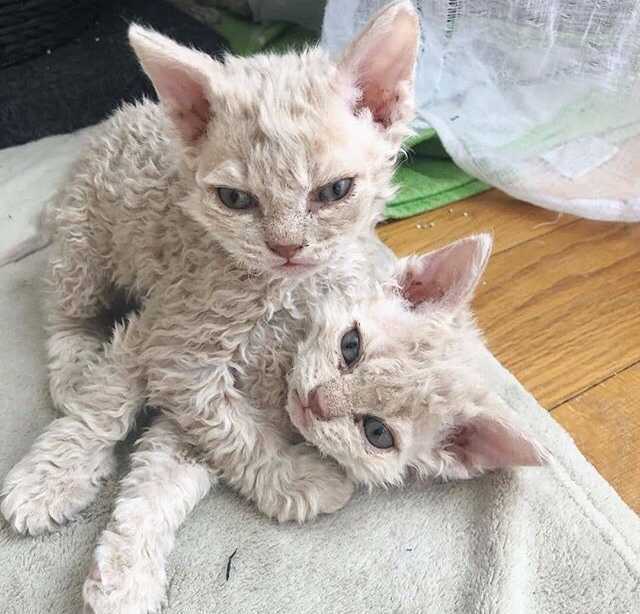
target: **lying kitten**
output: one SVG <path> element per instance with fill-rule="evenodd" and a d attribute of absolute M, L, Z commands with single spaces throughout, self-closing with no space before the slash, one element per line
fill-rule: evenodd
<path fill-rule="evenodd" d="M 6 477 L 1 511 L 18 532 L 40 533 L 72 518 L 95 498 L 101 480 L 114 472 L 114 444 L 126 436 L 140 407 L 147 401 L 179 416 L 191 430 L 199 425 L 224 477 L 272 517 L 301 520 L 336 509 L 348 501 L 352 488 L 335 464 L 324 461 L 315 449 L 264 435 L 239 385 L 246 372 L 247 346 L 255 338 L 291 336 L 291 329 L 278 329 L 280 318 L 305 321 L 309 307 L 334 288 L 348 295 L 356 291 L 355 279 L 372 277 L 370 252 L 382 250 L 372 229 L 392 191 L 391 182 L 395 161 L 413 111 L 413 78 L 419 23 L 410 1 L 383 8 L 335 63 L 320 48 L 280 56 L 228 57 L 222 63 L 138 26 L 130 28 L 130 40 L 162 103 L 127 104 L 110 119 L 76 165 L 51 214 L 56 236 L 50 270 L 51 296 L 48 348 L 51 398 L 65 416 L 55 421 Z M 103 314 L 117 290 L 125 288 L 142 306 L 140 314 L 108 344 Z M 275 351 L 262 344 L 264 373 L 276 368 Z"/>
<path fill-rule="evenodd" d="M 376 294 L 345 305 L 333 296 L 320 305 L 309 334 L 299 348 L 288 382 L 288 409 L 291 420 L 305 439 L 338 461 L 355 481 L 371 486 L 402 483 L 410 469 L 422 477 L 440 477 L 446 479 L 468 479 L 489 470 L 514 465 L 540 465 L 547 458 L 544 449 L 516 425 L 502 401 L 486 387 L 475 367 L 480 338 L 468 306 L 490 256 L 491 240 L 489 234 L 467 238 L 427 255 L 400 260 L 392 279 Z"/>
<path fill-rule="evenodd" d="M 487 235 L 462 240 L 431 254 L 399 261 L 381 284 L 361 284 L 358 298 L 334 293 L 314 309 L 310 328 L 282 336 L 288 327 L 284 319 L 248 340 L 246 372 L 238 376 L 238 389 L 250 403 L 262 438 L 251 443 L 258 448 L 268 447 L 275 436 L 296 442 L 301 436 L 345 467 L 350 479 L 367 486 L 400 484 L 411 471 L 422 477 L 468 478 L 489 470 L 512 465 L 540 465 L 546 452 L 516 424 L 501 400 L 485 387 L 472 362 L 480 339 L 467 306 L 489 257 L 491 242 Z M 225 427 L 169 410 L 144 434 L 132 456 L 132 469 L 124 479 L 113 516 L 97 547 L 94 565 L 83 589 L 86 602 L 94 613 L 156 612 L 164 598 L 166 557 L 172 549 L 177 528 L 218 477 L 234 480 L 234 471 L 240 471 L 231 441 L 222 451 L 217 437 L 211 438 L 210 429 Z M 323 483 L 330 492 L 318 494 L 343 502 L 344 480 Z M 305 471 L 297 471 L 300 481 L 313 482 L 315 467 L 300 459 L 283 459 L 283 463 L 300 462 Z M 263 479 L 259 464 L 266 454 L 260 449 L 251 470 L 256 483 Z M 278 497 L 280 492 L 269 484 L 267 496 Z M 232 468 L 230 472 L 221 471 L 223 458 Z M 291 499 L 292 504 L 300 504 L 303 499 Z M 286 465 L 276 470 L 286 473 Z"/>

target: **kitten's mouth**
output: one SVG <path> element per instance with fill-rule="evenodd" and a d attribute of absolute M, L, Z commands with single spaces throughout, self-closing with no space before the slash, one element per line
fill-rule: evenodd
<path fill-rule="evenodd" d="M 321 263 L 318 259 L 312 257 L 308 254 L 297 253 L 288 257 L 286 256 L 271 260 L 271 267 L 275 270 L 279 270 L 287 273 L 287 274 L 296 272 L 309 271 L 316 269 Z"/>
<path fill-rule="evenodd" d="M 283 270 L 289 273 L 297 272 L 308 271 L 312 270 L 318 266 L 318 262 L 306 261 L 300 261 L 288 260 L 283 263 L 276 265 L 275 268 L 279 270 Z"/>

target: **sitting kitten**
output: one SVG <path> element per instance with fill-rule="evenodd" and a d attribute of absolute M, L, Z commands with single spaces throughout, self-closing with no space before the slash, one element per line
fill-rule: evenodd
<path fill-rule="evenodd" d="M 268 481 L 266 496 L 277 498 L 282 495 L 261 472 L 260 464 L 274 437 L 296 442 L 301 436 L 343 465 L 351 479 L 366 486 L 400 484 L 411 470 L 422 477 L 469 478 L 487 470 L 514 465 L 540 465 L 547 456 L 541 447 L 519 427 L 501 400 L 485 387 L 472 361 L 480 339 L 467 306 L 489 257 L 491 242 L 487 235 L 466 239 L 427 255 L 398 261 L 383 284 L 361 284 L 358 298 L 334 293 L 315 307 L 308 330 L 283 336 L 284 319 L 248 340 L 246 372 L 238 375 L 238 389 L 251 404 L 262 440 L 253 439 L 257 460 L 250 465 L 254 482 Z M 94 565 L 84 587 L 84 599 L 94 613 L 156 612 L 164 600 L 166 558 L 172 549 L 177 528 L 218 477 L 234 480 L 240 470 L 232 442 L 219 450 L 220 441 L 209 432 L 224 425 L 211 425 L 207 418 L 165 412 L 142 437 L 132 456 L 131 471 L 123 480 L 113 516 L 96 549 Z M 276 471 L 286 474 L 288 462 L 301 463 L 296 472 L 302 482 L 313 482 L 316 468 L 302 456 L 286 458 Z M 318 493 L 325 499 L 343 500 L 343 480 L 323 483 L 332 493 Z M 303 517 L 308 513 L 302 509 L 290 515 Z M 303 499 L 289 499 L 292 505 L 303 504 Z M 231 470 L 222 470 L 225 461 Z"/>
<path fill-rule="evenodd" d="M 373 254 L 385 254 L 372 229 L 391 193 L 394 165 L 413 111 L 413 79 L 419 25 L 410 1 L 385 7 L 335 63 L 318 47 L 299 53 L 216 60 L 135 25 L 130 28 L 130 41 L 162 102 L 126 105 L 108 121 L 75 166 L 50 215 L 56 234 L 50 269 L 51 297 L 48 347 L 51 397 L 65 417 L 55 420 L 5 479 L 1 511 L 17 531 L 37 534 L 74 517 L 95 498 L 101 480 L 114 472 L 114 445 L 126 436 L 139 410 L 147 401 L 173 414 L 190 429 L 200 428 L 223 476 L 271 517 L 301 520 L 335 510 L 347 501 L 353 488 L 335 463 L 324 461 L 314 447 L 291 445 L 277 434 L 262 432 L 256 410 L 246 399 L 241 383 L 247 372 L 247 347 L 257 340 L 271 338 L 274 345 L 260 344 L 264 377 L 278 366 L 277 343 L 303 326 L 310 307 L 331 290 L 350 296 L 375 273 Z M 104 313 L 116 292 L 125 288 L 142 309 L 109 343 Z"/>

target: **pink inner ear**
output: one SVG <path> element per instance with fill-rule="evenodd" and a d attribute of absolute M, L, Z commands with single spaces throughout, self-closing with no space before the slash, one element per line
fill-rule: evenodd
<path fill-rule="evenodd" d="M 419 23 L 415 11 L 410 2 L 405 2 L 387 7 L 374 16 L 364 31 L 346 52 L 341 64 L 355 81 L 361 95 L 356 110 L 366 108 L 371 112 L 374 121 L 386 127 L 399 120 L 406 120 L 404 109 L 405 103 L 413 94 L 411 85 L 417 53 Z"/>
<path fill-rule="evenodd" d="M 156 86 L 159 96 L 164 103 L 171 118 L 183 137 L 188 142 L 194 142 L 202 136 L 206 130 L 210 119 L 210 104 L 201 85 L 195 80 L 178 71 L 167 70 L 161 77 L 157 79 Z"/>
<path fill-rule="evenodd" d="M 357 111 L 363 108 L 368 108 L 372 115 L 374 122 L 381 124 L 385 128 L 389 127 L 392 122 L 393 109 L 398 101 L 398 95 L 393 91 L 383 89 L 374 85 L 361 84 L 362 96 L 358 103 L 356 110 Z"/>
<path fill-rule="evenodd" d="M 134 25 L 129 30 L 130 41 L 145 71 L 150 78 L 166 111 L 185 142 L 192 144 L 203 135 L 209 123 L 211 111 L 207 88 L 216 63 L 208 56 L 200 52 L 184 47 L 165 37 L 152 31 Z"/>
<path fill-rule="evenodd" d="M 409 273 L 405 279 L 402 290 L 402 294 L 405 299 L 413 305 L 418 305 L 430 299 L 434 301 L 442 299 L 445 293 L 443 288 L 439 285 L 435 279 L 429 280 L 414 276 L 412 273 Z"/>
<path fill-rule="evenodd" d="M 177 79 L 167 86 L 166 102 L 171 118 L 182 135 L 187 142 L 195 142 L 205 133 L 211 117 L 211 107 L 201 86 L 197 82 Z"/>
<path fill-rule="evenodd" d="M 458 241 L 433 252 L 417 257 L 411 257 L 403 260 L 398 273 L 398 281 L 403 296 L 414 308 L 426 302 L 437 303 L 453 308 L 470 300 L 484 270 L 491 250 L 492 241 L 489 235 L 477 235 Z"/>
<path fill-rule="evenodd" d="M 379 32 L 379 39 L 372 35 L 362 63 L 359 83 L 362 93 L 360 106 L 369 108 L 375 121 L 387 127 L 394 121 L 397 107 L 400 101 L 399 84 L 411 79 L 416 52 L 416 24 L 414 16 L 400 11 L 396 16 L 390 27 L 390 32 Z"/>
<path fill-rule="evenodd" d="M 470 468 L 486 470 L 515 466 L 535 466 L 543 464 L 544 460 L 541 450 L 535 443 L 524 434 L 503 424 L 500 420 L 485 416 L 477 416 L 461 424 L 451 431 L 445 442 L 444 446 L 447 451 L 455 456 L 457 461 Z"/>

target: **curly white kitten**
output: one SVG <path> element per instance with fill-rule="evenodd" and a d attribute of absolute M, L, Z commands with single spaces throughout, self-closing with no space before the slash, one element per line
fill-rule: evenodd
<path fill-rule="evenodd" d="M 280 323 L 249 342 L 248 351 L 258 357 L 258 348 L 271 355 L 259 371 L 259 358 L 250 364 L 251 371 L 239 378 L 239 390 L 250 400 L 262 434 L 272 430 L 266 441 L 253 440 L 256 461 L 251 470 L 255 483 L 267 479 L 270 484 L 264 495 L 272 498 L 276 509 L 283 510 L 281 497 L 302 508 L 286 514 L 305 518 L 321 496 L 326 512 L 331 496 L 336 510 L 345 502 L 344 478 L 330 482 L 306 453 L 305 443 L 295 448 L 301 456 L 287 456 L 278 468 L 270 461 L 269 476 L 264 477 L 259 466 L 266 459 L 276 431 L 293 443 L 300 434 L 344 467 L 350 479 L 368 486 L 398 484 L 412 472 L 420 477 L 469 478 L 488 470 L 515 465 L 540 465 L 547 453 L 518 424 L 500 399 L 484 385 L 472 359 L 479 338 L 467 305 L 487 261 L 492 244 L 488 235 L 466 239 L 424 256 L 400 260 L 383 283 L 370 285 L 364 282 L 357 298 L 334 293 L 311 311 L 311 326 L 297 343 L 295 334 L 282 338 L 279 348 Z M 142 437 L 132 457 L 132 469 L 123 482 L 110 524 L 99 540 L 93 569 L 83 588 L 88 611 L 122 613 L 157 611 L 164 601 L 165 559 L 172 548 L 178 527 L 220 474 L 228 480 L 238 469 L 236 444 L 226 450 L 206 447 L 212 422 L 188 423 L 183 415 L 162 415 Z M 301 482 L 288 484 L 287 489 L 300 487 L 308 498 L 292 497 L 271 485 L 273 471 L 285 476 L 293 469 Z M 318 478 L 325 492 L 312 491 Z M 231 473 L 220 468 L 227 457 Z"/>
<path fill-rule="evenodd" d="M 1 510 L 18 532 L 40 533 L 75 516 L 96 496 L 101 479 L 113 473 L 113 447 L 130 429 L 141 406 L 147 401 L 175 415 L 182 427 L 201 434 L 206 449 L 216 451 L 208 460 L 231 483 L 272 517 L 302 520 L 343 505 L 353 489 L 335 464 L 325 461 L 311 446 L 291 446 L 276 429 L 262 428 L 261 417 L 242 388 L 248 372 L 259 371 L 263 390 L 276 381 L 269 402 L 281 403 L 280 340 L 294 337 L 306 321 L 309 309 L 333 291 L 355 298 L 358 278 L 374 278 L 376 253 L 385 254 L 372 229 L 391 193 L 394 164 L 413 111 L 413 79 L 419 25 L 412 3 L 404 1 L 382 9 L 336 63 L 319 48 L 280 56 L 226 57 L 223 63 L 135 25 L 130 28 L 130 41 L 157 90 L 161 102 L 125 106 L 112 117 L 77 162 L 49 216 L 56 235 L 50 269 L 51 295 L 48 344 L 51 397 L 65 417 L 55 420 L 5 479 Z M 111 344 L 105 311 L 122 289 L 141 304 L 141 312 L 116 332 Z"/>
<path fill-rule="evenodd" d="M 488 470 L 517 465 L 542 465 L 547 452 L 519 427 L 505 404 L 487 388 L 477 370 L 477 351 L 480 337 L 468 306 L 490 256 L 492 240 L 488 234 L 466 238 L 431 253 L 399 260 L 391 278 L 374 292 L 366 292 L 348 305 L 335 295 L 319 305 L 304 343 L 300 344 L 288 382 L 288 409 L 291 421 L 305 438 L 344 467 L 353 479 L 368 486 L 400 484 L 411 471 L 422 478 L 464 479 L 476 476 Z"/>

